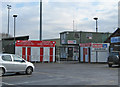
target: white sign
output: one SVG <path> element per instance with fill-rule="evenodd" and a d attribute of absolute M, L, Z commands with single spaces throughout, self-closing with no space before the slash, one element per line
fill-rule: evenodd
<path fill-rule="evenodd" d="M 110 46 L 108 44 L 98 43 L 93 43 L 92 46 L 92 51 L 104 51 L 108 50 L 108 46 Z"/>
<path fill-rule="evenodd" d="M 76 44 L 76 40 L 68 40 L 68 44 Z"/>

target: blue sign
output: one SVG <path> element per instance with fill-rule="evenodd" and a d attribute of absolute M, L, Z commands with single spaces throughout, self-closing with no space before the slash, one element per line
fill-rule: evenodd
<path fill-rule="evenodd" d="M 120 36 L 118 37 L 111 37 L 111 43 L 116 43 L 120 42 Z"/>
<path fill-rule="evenodd" d="M 107 44 L 103 44 L 103 48 L 107 48 Z"/>

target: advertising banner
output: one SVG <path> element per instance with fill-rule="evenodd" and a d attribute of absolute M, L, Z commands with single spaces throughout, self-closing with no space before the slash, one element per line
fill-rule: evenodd
<path fill-rule="evenodd" d="M 76 44 L 76 40 L 68 40 L 68 44 Z"/>
<path fill-rule="evenodd" d="M 107 43 L 99 43 L 101 44 L 97 43 L 93 43 L 92 46 L 92 51 L 107 51 L 109 47 L 109 44 Z"/>
<path fill-rule="evenodd" d="M 25 47 L 23 46 L 28 47 L 30 46 L 31 47 L 55 47 L 56 42 L 54 41 L 23 41 L 19 40 L 16 42 L 16 46 L 19 47 Z"/>

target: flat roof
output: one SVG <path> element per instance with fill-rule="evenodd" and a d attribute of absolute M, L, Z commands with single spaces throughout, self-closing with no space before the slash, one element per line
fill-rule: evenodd
<path fill-rule="evenodd" d="M 29 36 L 18 36 L 20 37 L 15 37 L 16 41 L 17 40 L 24 38 L 29 39 Z M 14 40 L 14 37 L 9 37 L 11 38 L 2 38 L 2 40 Z"/>
<path fill-rule="evenodd" d="M 61 32 L 60 34 L 65 33 L 81 33 L 79 32 L 84 33 L 98 33 L 105 34 L 103 33 L 113 34 L 109 32 L 93 32 L 81 31 L 63 31 L 65 32 Z"/>

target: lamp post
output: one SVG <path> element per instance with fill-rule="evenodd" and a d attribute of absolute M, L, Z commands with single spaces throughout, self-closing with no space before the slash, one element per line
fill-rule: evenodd
<path fill-rule="evenodd" d="M 96 32 L 98 32 L 98 23 L 97 22 L 98 18 L 96 17 L 92 19 L 96 20 Z"/>
<path fill-rule="evenodd" d="M 98 31 L 98 23 L 97 22 L 98 18 L 96 17 L 92 19 L 96 20 L 96 34 Z M 96 62 L 98 62 L 98 52 L 96 50 Z"/>
<path fill-rule="evenodd" d="M 7 34 L 8 32 L 8 38 L 9 36 L 9 19 L 10 13 L 11 5 L 7 5 L 8 11 L 8 30 Z"/>
<path fill-rule="evenodd" d="M 14 54 L 15 52 L 15 36 L 16 24 L 16 19 L 17 15 L 15 14 L 13 15 L 14 19 Z"/>
<path fill-rule="evenodd" d="M 17 15 L 15 15 L 17 14 L 13 15 L 14 19 L 14 42 L 15 40 L 15 36 L 16 24 L 16 19 Z"/>
<path fill-rule="evenodd" d="M 41 42 L 42 38 L 42 0 L 40 0 L 40 38 L 39 38 Z"/>

